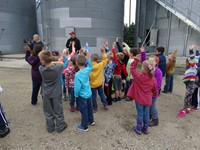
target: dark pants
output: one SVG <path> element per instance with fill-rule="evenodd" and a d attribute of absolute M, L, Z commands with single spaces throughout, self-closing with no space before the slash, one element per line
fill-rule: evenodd
<path fill-rule="evenodd" d="M 192 106 L 196 108 L 198 107 L 198 89 L 197 87 L 194 91 L 194 93 L 192 95 Z"/>
<path fill-rule="evenodd" d="M 32 93 L 31 102 L 34 106 L 37 102 L 38 100 L 38 95 L 42 82 L 43 81 L 32 80 Z"/>
<path fill-rule="evenodd" d="M 166 75 L 166 79 L 165 83 L 166 81 L 164 88 L 164 92 L 172 92 L 173 90 L 173 85 L 174 75 L 172 74 L 168 75 Z"/>
<path fill-rule="evenodd" d="M 3 107 L 0 102 L 0 130 L 4 130 L 9 123 L 7 120 L 3 111 Z"/>
<path fill-rule="evenodd" d="M 140 132 L 143 130 L 145 131 L 149 131 L 148 130 L 149 114 L 150 106 L 144 106 L 136 102 L 135 105 L 136 103 L 137 117 L 137 121 L 136 130 Z"/>
<path fill-rule="evenodd" d="M 87 128 L 88 126 L 89 121 L 90 123 L 94 121 L 93 113 L 92 102 L 91 98 L 86 99 L 79 96 L 78 98 L 77 98 L 80 109 L 81 114 L 82 118 L 81 125 L 83 128 Z"/>
<path fill-rule="evenodd" d="M 112 103 L 112 95 L 111 97 L 112 93 L 112 79 L 111 79 L 108 84 L 108 86 L 105 86 L 105 83 L 104 86 L 104 92 L 107 98 L 106 100 L 107 100 L 108 105 L 111 105 Z"/>
<path fill-rule="evenodd" d="M 79 108 L 78 103 L 74 95 L 74 88 L 68 88 L 68 92 L 70 95 L 70 99 L 71 97 L 70 102 L 70 107 L 74 107 L 75 102 L 76 100 L 76 104 L 77 108 Z"/>
<path fill-rule="evenodd" d="M 130 86 L 131 86 L 132 82 L 132 79 L 128 80 L 126 80 L 126 86 L 124 96 L 126 96 Z"/>
<path fill-rule="evenodd" d="M 98 95 L 99 95 L 101 100 L 103 104 L 103 105 L 107 105 L 107 103 L 102 87 L 102 85 L 96 88 L 91 88 L 92 92 L 92 96 L 93 108 L 96 109 L 98 108 L 97 102 L 96 98 L 97 100 L 97 92 L 98 90 Z"/>
<path fill-rule="evenodd" d="M 187 83 L 186 84 L 186 92 L 184 100 L 184 108 L 189 108 L 192 104 L 192 96 L 194 92 L 197 87 L 196 83 L 194 82 L 196 81 L 191 81 Z"/>

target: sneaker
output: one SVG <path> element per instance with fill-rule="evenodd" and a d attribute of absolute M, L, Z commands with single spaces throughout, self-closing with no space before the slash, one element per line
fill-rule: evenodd
<path fill-rule="evenodd" d="M 118 97 L 118 101 L 121 101 L 123 99 L 120 97 Z"/>
<path fill-rule="evenodd" d="M 67 127 L 67 123 L 64 122 L 64 124 L 62 128 L 61 129 L 57 129 L 57 132 L 60 133 L 66 129 Z"/>
<path fill-rule="evenodd" d="M 149 134 L 150 132 L 148 130 L 142 129 L 142 132 L 145 134 Z"/>
<path fill-rule="evenodd" d="M 199 109 L 195 107 L 193 107 L 189 110 L 194 111 L 199 111 Z"/>
<path fill-rule="evenodd" d="M 90 122 L 89 125 L 94 126 L 95 124 L 94 120 L 93 122 Z"/>
<path fill-rule="evenodd" d="M 97 112 L 97 108 L 93 108 L 93 113 L 96 113 Z"/>
<path fill-rule="evenodd" d="M 132 101 L 131 98 L 127 97 L 123 100 L 128 101 Z"/>
<path fill-rule="evenodd" d="M 187 115 L 186 114 L 190 113 L 190 111 L 186 109 L 182 109 L 182 111 L 181 109 L 177 115 L 178 118 L 183 118 Z"/>
<path fill-rule="evenodd" d="M 67 95 L 65 93 L 63 96 L 63 100 L 66 101 L 67 101 Z"/>
<path fill-rule="evenodd" d="M 162 91 L 162 93 L 168 93 L 166 91 Z"/>
<path fill-rule="evenodd" d="M 4 138 L 6 136 L 10 133 L 10 129 L 8 128 L 3 129 L 5 130 L 0 130 L 0 138 Z"/>
<path fill-rule="evenodd" d="M 142 132 L 137 130 L 135 125 L 133 128 L 133 131 L 135 131 L 135 133 L 139 135 L 143 133 Z"/>
<path fill-rule="evenodd" d="M 80 131 L 85 131 L 85 132 L 89 130 L 87 126 L 87 128 L 84 128 L 80 125 L 82 124 L 79 124 L 75 127 Z"/>
<path fill-rule="evenodd" d="M 70 109 L 71 112 L 74 112 L 75 110 L 74 106 L 73 105 Z"/>
<path fill-rule="evenodd" d="M 104 104 L 104 109 L 107 110 L 108 109 L 108 105 Z"/>
<path fill-rule="evenodd" d="M 118 100 L 118 98 L 113 98 L 113 102 L 117 102 Z"/>

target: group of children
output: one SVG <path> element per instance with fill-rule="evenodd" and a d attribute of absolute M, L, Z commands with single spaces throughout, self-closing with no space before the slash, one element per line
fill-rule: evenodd
<path fill-rule="evenodd" d="M 50 133 L 54 131 L 61 132 L 68 127 L 66 122 L 65 124 L 62 103 L 62 96 L 63 92 L 66 100 L 67 96 L 65 93 L 68 93 L 68 97 L 70 101 L 70 111 L 75 112 L 75 101 L 77 110 L 80 110 L 82 119 L 80 124 L 75 127 L 81 131 L 88 131 L 88 125 L 95 125 L 93 113 L 98 110 L 97 97 L 97 91 L 100 98 L 104 109 L 108 110 L 108 105 L 112 105 L 112 102 L 116 102 L 124 99 L 128 101 L 135 100 L 135 102 L 137 113 L 137 122 L 133 129 L 137 134 L 149 134 L 148 127 L 151 126 L 158 126 L 158 111 L 156 107 L 156 102 L 159 95 L 161 93 L 162 79 L 166 73 L 166 82 L 164 88 L 163 93 L 171 93 L 173 89 L 173 76 L 176 59 L 177 50 L 168 54 L 168 63 L 164 55 L 164 47 L 158 47 L 156 50 L 156 55 L 152 55 L 146 61 L 146 53 L 144 47 L 141 47 L 139 51 L 137 48 L 131 48 L 125 43 L 123 43 L 124 47 L 121 47 L 117 38 L 113 43 L 111 51 L 106 43 L 101 50 L 102 56 L 102 61 L 99 62 L 100 58 L 97 53 L 90 55 L 88 49 L 82 49 L 75 53 L 74 41 L 72 44 L 72 52 L 70 53 L 68 49 L 64 49 L 60 59 L 55 59 L 50 50 L 43 50 L 43 45 L 39 44 L 34 45 L 33 52 L 26 44 L 24 48 L 26 52 L 25 58 L 28 63 L 32 66 L 31 70 L 32 80 L 32 95 L 31 102 L 33 105 L 37 104 L 37 98 L 40 87 L 43 101 L 43 111 L 46 119 L 47 131 Z M 186 60 L 188 64 L 184 79 L 187 89 L 184 107 L 179 113 L 177 117 L 182 117 L 187 113 L 189 113 L 189 108 L 191 105 L 191 99 L 196 87 L 196 76 L 197 68 L 195 64 L 194 58 L 193 47 L 190 50 L 190 58 Z M 140 73 L 135 69 L 140 61 L 142 65 Z M 122 96 L 122 89 L 124 89 L 124 96 Z M 114 98 L 112 98 L 112 94 L 114 91 Z M 118 49 L 118 54 L 116 51 L 116 46 Z M 126 86 L 122 87 L 124 83 Z"/>

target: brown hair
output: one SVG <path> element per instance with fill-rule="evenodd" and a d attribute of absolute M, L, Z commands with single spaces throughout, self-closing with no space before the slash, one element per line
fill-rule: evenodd
<path fill-rule="evenodd" d="M 92 54 L 91 57 L 92 61 L 93 61 L 97 62 L 98 60 L 98 54 L 94 53 L 96 54 Z"/>
<path fill-rule="evenodd" d="M 42 51 L 44 46 L 41 44 L 35 44 L 33 48 L 33 53 L 31 53 L 35 56 L 39 56 L 37 55 Z"/>
<path fill-rule="evenodd" d="M 150 74 L 151 77 L 154 77 L 154 66 L 153 62 L 149 60 L 145 60 L 142 64 L 145 71 L 149 74 Z"/>
<path fill-rule="evenodd" d="M 79 70 L 79 69 L 76 63 L 76 59 L 73 55 L 70 60 L 71 61 L 73 66 L 74 66 L 74 72 L 78 72 Z"/>
<path fill-rule="evenodd" d="M 52 54 L 50 50 L 42 50 L 39 54 L 39 56 L 40 60 L 44 61 L 46 64 L 47 62 L 47 64 L 52 62 Z"/>
<path fill-rule="evenodd" d="M 85 57 L 87 54 L 87 50 L 82 48 L 79 50 L 79 54 L 82 53 Z"/>
<path fill-rule="evenodd" d="M 137 56 L 135 55 L 139 54 L 139 50 L 136 48 L 131 48 L 130 51 L 131 54 L 133 54 L 133 56 Z"/>
<path fill-rule="evenodd" d="M 121 52 L 118 52 L 116 55 L 117 57 L 120 61 L 123 60 L 124 56 L 125 55 Z"/>
<path fill-rule="evenodd" d="M 78 66 L 84 66 L 86 64 L 86 60 L 85 56 L 81 55 L 79 55 L 77 59 L 77 61 L 76 61 Z"/>

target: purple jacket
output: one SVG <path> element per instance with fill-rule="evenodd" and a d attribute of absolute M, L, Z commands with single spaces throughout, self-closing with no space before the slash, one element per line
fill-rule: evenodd
<path fill-rule="evenodd" d="M 162 80 L 163 76 L 162 75 L 162 71 L 158 68 L 157 64 L 154 72 L 154 77 L 156 78 L 157 84 L 158 94 L 160 90 L 162 85 Z"/>
<path fill-rule="evenodd" d="M 30 55 L 32 54 L 28 51 L 27 51 L 25 56 L 25 60 L 32 66 L 31 71 L 32 80 L 41 81 L 42 81 L 42 79 L 41 75 L 39 71 L 39 66 L 41 65 L 40 60 L 38 56 Z"/>

